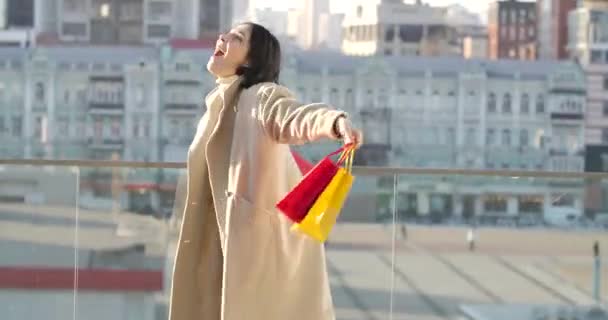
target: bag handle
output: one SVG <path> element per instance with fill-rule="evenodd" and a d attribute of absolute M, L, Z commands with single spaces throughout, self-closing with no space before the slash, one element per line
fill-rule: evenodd
<path fill-rule="evenodd" d="M 351 153 L 354 153 L 354 144 L 350 144 L 344 145 L 344 146 L 332 154 L 333 155 L 338 154 L 336 153 L 342 152 L 342 153 L 336 164 L 341 165 L 346 162 L 344 161 L 349 161 L 349 160 Z M 352 158 L 350 161 L 352 166 Z"/>
<path fill-rule="evenodd" d="M 345 168 L 348 173 L 352 173 L 352 168 L 354 159 L 355 149 L 356 148 L 351 148 L 348 152 L 347 150 L 348 154 L 346 158 L 345 167 Z"/>

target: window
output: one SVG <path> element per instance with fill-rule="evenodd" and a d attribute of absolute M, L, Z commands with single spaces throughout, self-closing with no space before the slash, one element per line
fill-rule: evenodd
<path fill-rule="evenodd" d="M 393 53 L 392 49 L 388 48 L 387 47 L 384 51 L 384 55 L 387 56 L 391 56 Z"/>
<path fill-rule="evenodd" d="M 505 197 L 498 195 L 487 195 L 484 200 L 484 208 L 486 212 L 506 212 L 507 210 L 507 200 Z"/>
<path fill-rule="evenodd" d="M 178 122 L 176 119 L 172 119 L 170 122 L 169 138 L 175 139 L 179 137 L 179 127 Z"/>
<path fill-rule="evenodd" d="M 366 93 L 365 103 L 366 107 L 374 107 L 374 100 L 373 91 L 370 89 L 368 89 Z"/>
<path fill-rule="evenodd" d="M 169 25 L 148 25 L 148 37 L 153 38 L 169 38 L 171 34 L 171 29 Z"/>
<path fill-rule="evenodd" d="M 355 103 L 353 91 L 352 89 L 347 89 L 345 93 L 345 107 L 348 108 L 353 108 L 355 107 Z"/>
<path fill-rule="evenodd" d="M 502 145 L 505 146 L 510 146 L 511 144 L 511 131 L 508 129 L 503 129 L 502 132 Z"/>
<path fill-rule="evenodd" d="M 530 103 L 529 99 L 529 95 L 526 93 L 524 93 L 521 98 L 521 102 L 520 111 L 522 114 L 528 114 L 529 112 L 529 103 Z"/>
<path fill-rule="evenodd" d="M 455 128 L 450 127 L 449 129 L 448 127 L 446 134 L 447 132 L 446 143 L 448 145 L 455 145 L 456 143 L 456 133 Z"/>
<path fill-rule="evenodd" d="M 602 143 L 604 144 L 608 144 L 608 129 L 604 128 L 605 129 L 602 129 L 601 135 Z"/>
<path fill-rule="evenodd" d="M 380 92 L 378 97 L 378 101 L 379 107 L 384 108 L 388 107 L 389 103 L 389 99 L 385 89 L 380 89 Z"/>
<path fill-rule="evenodd" d="M 69 120 L 66 118 L 62 118 L 58 119 L 58 134 L 63 137 L 67 137 L 69 134 Z"/>
<path fill-rule="evenodd" d="M 112 122 L 111 132 L 112 136 L 116 138 L 121 136 L 121 123 L 119 119 L 114 119 Z"/>
<path fill-rule="evenodd" d="M 150 137 L 150 121 L 145 121 L 144 126 L 144 137 L 146 138 Z"/>
<path fill-rule="evenodd" d="M 466 134 L 465 144 L 476 144 L 476 134 L 477 136 L 476 129 L 474 128 L 468 128 Z"/>
<path fill-rule="evenodd" d="M 141 20 L 143 16 L 143 8 L 141 3 L 135 2 L 130 2 L 124 1 L 120 5 L 120 16 L 122 20 Z M 165 4 L 169 6 L 171 5 L 168 3 L 159 3 L 163 6 Z M 150 3 L 149 9 L 152 9 L 152 5 L 156 3 Z"/>
<path fill-rule="evenodd" d="M 590 56 L 591 63 L 599 64 L 603 62 L 603 55 L 602 51 L 598 50 L 592 50 L 591 53 L 591 58 Z"/>
<path fill-rule="evenodd" d="M 503 113 L 510 114 L 512 110 L 511 105 L 511 96 L 509 93 L 505 93 L 503 97 L 503 101 L 502 110 Z"/>
<path fill-rule="evenodd" d="M 102 138 L 103 134 L 103 122 L 101 118 L 97 118 L 94 122 L 94 126 L 93 130 L 94 130 L 93 134 L 95 138 Z"/>
<path fill-rule="evenodd" d="M 135 101 L 139 106 L 143 106 L 144 104 L 145 96 L 144 91 L 145 89 L 143 84 L 139 84 L 136 88 L 135 93 Z"/>
<path fill-rule="evenodd" d="M 13 116 L 12 121 L 12 136 L 15 137 L 21 137 L 22 133 L 22 117 L 20 116 Z"/>
<path fill-rule="evenodd" d="M 87 29 L 87 25 L 84 23 L 80 23 L 66 22 L 62 24 L 62 31 L 63 35 L 67 36 L 76 37 L 82 37 L 86 36 Z"/>
<path fill-rule="evenodd" d="M 337 88 L 332 88 L 330 91 L 330 104 L 335 107 L 336 106 L 338 106 L 340 102 L 339 101 L 339 92 Z"/>
<path fill-rule="evenodd" d="M 148 14 L 150 18 L 152 21 L 156 21 L 164 16 L 169 16 L 171 13 L 171 3 L 165 2 L 150 2 L 148 6 Z"/>
<path fill-rule="evenodd" d="M 140 122 L 138 118 L 134 118 L 133 121 L 133 127 L 132 135 L 135 139 L 136 138 L 140 137 Z"/>
<path fill-rule="evenodd" d="M 72 12 L 79 12 L 83 10 L 85 10 L 85 2 L 84 2 L 80 0 L 64 0 L 63 5 L 64 10 Z"/>
<path fill-rule="evenodd" d="M 494 93 L 490 93 L 488 97 L 487 108 L 489 113 L 495 113 L 496 111 L 496 96 Z"/>
<path fill-rule="evenodd" d="M 39 82 L 38 81 L 35 85 L 35 97 L 37 101 L 41 102 L 45 100 L 45 89 L 43 83 Z"/>
<path fill-rule="evenodd" d="M 487 129 L 486 141 L 486 145 L 491 146 L 495 144 L 495 130 L 490 128 L 491 129 Z"/>
<path fill-rule="evenodd" d="M 385 35 L 385 42 L 393 42 L 395 38 L 395 29 L 393 25 L 387 25 Z"/>
<path fill-rule="evenodd" d="M 545 108 L 544 97 L 541 93 L 537 96 L 536 105 L 536 113 L 541 114 L 545 112 Z"/>
<path fill-rule="evenodd" d="M 528 30 L 528 34 L 530 38 L 536 37 L 535 36 L 535 28 L 533 27 L 529 27 Z"/>
<path fill-rule="evenodd" d="M 500 31 L 500 36 L 502 39 L 506 39 L 507 37 L 507 27 L 503 26 L 501 26 L 500 29 L 501 33 Z"/>
<path fill-rule="evenodd" d="M 604 101 L 603 104 L 603 116 L 608 116 L 608 101 Z"/>
<path fill-rule="evenodd" d="M 520 134 L 520 146 L 523 147 L 527 147 L 529 144 L 529 137 L 528 130 L 526 129 L 521 129 Z"/>
<path fill-rule="evenodd" d="M 64 103 L 67 105 L 71 104 L 70 103 L 70 92 L 69 90 L 65 90 L 64 93 Z"/>
<path fill-rule="evenodd" d="M 176 71 L 181 72 L 186 72 L 190 71 L 190 65 L 187 63 L 176 63 L 175 68 Z"/>
<path fill-rule="evenodd" d="M 42 116 L 37 116 L 33 119 L 35 120 L 34 125 L 34 138 L 40 141 L 42 141 L 43 135 L 43 128 L 44 124 L 42 123 L 44 122 Z"/>
<path fill-rule="evenodd" d="M 608 76 L 605 75 L 603 78 L 603 88 L 604 90 L 608 90 Z"/>
<path fill-rule="evenodd" d="M 5 120 L 3 116 L 0 116 L 0 135 L 3 135 L 5 133 L 6 129 L 5 124 Z"/>
<path fill-rule="evenodd" d="M 558 207 L 574 207 L 575 205 L 575 196 L 571 194 L 561 193 L 559 194 L 552 194 L 551 197 L 551 201 L 553 206 Z"/>

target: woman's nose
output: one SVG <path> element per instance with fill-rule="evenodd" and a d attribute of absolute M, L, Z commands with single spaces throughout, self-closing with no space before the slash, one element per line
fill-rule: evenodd
<path fill-rule="evenodd" d="M 225 34 L 220 34 L 218 39 L 220 42 L 224 42 L 226 41 L 225 38 Z"/>

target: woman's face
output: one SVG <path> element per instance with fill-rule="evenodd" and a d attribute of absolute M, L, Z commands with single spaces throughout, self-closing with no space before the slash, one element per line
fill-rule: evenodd
<path fill-rule="evenodd" d="M 237 68 L 246 64 L 247 56 L 249 48 L 249 43 L 251 32 L 251 26 L 245 24 L 241 24 L 232 29 L 230 32 L 220 35 L 216 43 L 216 47 L 213 54 L 208 61 L 207 68 L 215 77 L 228 77 L 236 74 Z"/>

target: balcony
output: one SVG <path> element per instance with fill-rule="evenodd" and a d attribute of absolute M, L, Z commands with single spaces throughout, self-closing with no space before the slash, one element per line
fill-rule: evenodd
<path fill-rule="evenodd" d="M 607 191 L 608 173 L 533 172 L 358 167 L 354 170 L 357 180 L 326 246 L 328 268 L 337 319 L 525 319 L 513 315 L 528 313 L 552 315 L 576 307 L 587 310 L 593 306 L 605 306 L 608 298 L 600 295 L 598 305 L 593 297 L 592 250 L 593 241 L 605 239 L 608 226 L 598 216 L 584 213 L 606 211 L 601 198 L 587 197 Z M 0 303 L 11 308 L 2 319 L 77 319 L 164 320 L 175 249 L 184 201 L 185 173 L 184 163 L 158 163 L 45 160 L 0 160 Z M 470 224 L 475 224 L 475 247 L 466 240 Z M 608 269 L 600 270 L 604 288 L 608 285 Z M 63 298 L 44 304 L 50 294 Z"/>

